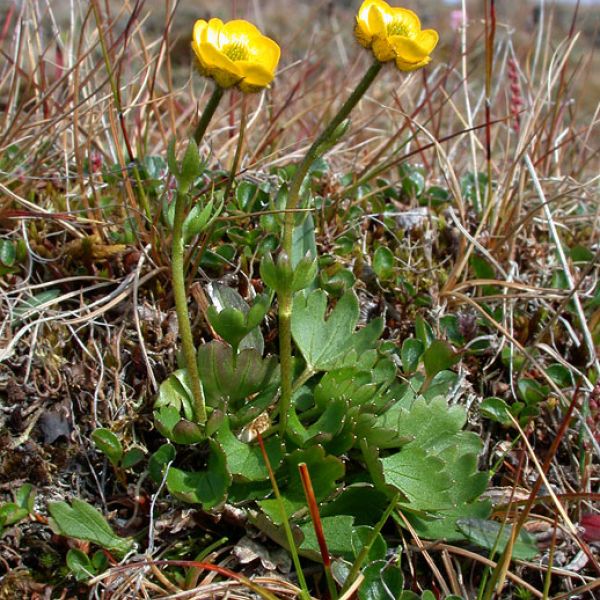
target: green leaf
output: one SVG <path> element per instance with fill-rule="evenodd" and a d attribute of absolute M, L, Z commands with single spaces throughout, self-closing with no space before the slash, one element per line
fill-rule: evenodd
<path fill-rule="evenodd" d="M 223 207 L 222 201 L 215 206 L 214 199 L 212 199 L 205 203 L 200 202 L 196 203 L 190 210 L 184 221 L 183 228 L 183 235 L 184 243 L 187 243 L 209 227 L 220 213 Z"/>
<path fill-rule="evenodd" d="M 269 475 L 262 454 L 258 445 L 251 445 L 240 441 L 232 433 L 228 421 L 225 420 L 218 431 L 216 438 L 226 455 L 228 470 L 233 474 L 250 481 L 259 481 L 267 479 Z M 276 470 L 283 459 L 283 445 L 275 435 L 265 440 L 265 448 L 272 468 Z"/>
<path fill-rule="evenodd" d="M 448 369 L 460 360 L 460 355 L 454 351 L 448 343 L 440 340 L 434 340 L 426 350 L 423 355 L 423 360 L 427 376 L 431 378 L 439 372 Z"/>
<path fill-rule="evenodd" d="M 129 469 L 133 467 L 143 461 L 145 456 L 145 452 L 141 448 L 137 447 L 134 447 L 127 450 L 124 454 L 121 463 L 121 467 L 124 469 Z"/>
<path fill-rule="evenodd" d="M 404 585 L 404 581 L 401 568 L 384 560 L 380 560 L 369 564 L 364 568 L 362 572 L 364 579 L 358 591 L 358 600 L 395 600 L 400 597 Z"/>
<path fill-rule="evenodd" d="M 578 245 L 569 250 L 569 255 L 573 262 L 580 262 L 584 263 L 591 262 L 594 258 L 594 254 L 589 248 L 589 247 Z"/>
<path fill-rule="evenodd" d="M 209 439 L 209 456 L 205 470 L 188 472 L 172 467 L 168 470 L 167 479 L 167 487 L 172 495 L 185 502 L 202 505 L 203 509 L 214 508 L 225 501 L 228 488 L 231 482 L 231 475 L 228 471 L 225 453 L 217 442 Z"/>
<path fill-rule="evenodd" d="M 495 521 L 471 518 L 473 519 L 458 519 L 457 526 L 468 540 L 490 551 L 496 549 L 496 556 L 504 551 L 509 541 L 512 534 L 513 525 L 507 524 L 503 525 Z M 534 540 L 523 528 L 519 533 L 512 548 L 512 558 L 522 560 L 531 560 L 540 553 Z"/>
<path fill-rule="evenodd" d="M 195 423 L 181 418 L 179 411 L 175 406 L 160 406 L 159 409 L 154 411 L 154 419 L 157 430 L 164 436 L 176 443 L 185 445 L 194 444 L 203 441 L 205 437 L 199 426 Z"/>
<path fill-rule="evenodd" d="M 322 506 L 320 512 L 322 517 L 338 515 L 352 515 L 355 519 L 355 525 L 375 525 L 388 506 L 389 502 L 388 496 L 383 492 L 372 485 L 360 483 L 351 485 L 346 488 L 331 501 Z M 369 510 L 364 510 L 367 505 Z"/>
<path fill-rule="evenodd" d="M 183 410 L 183 414 L 186 419 L 191 420 L 194 418 L 191 384 L 188 373 L 186 369 L 179 369 L 170 375 L 166 380 L 162 382 L 159 389 L 159 393 L 154 405 L 154 409 L 161 409 L 166 406 L 174 409 L 176 420 L 172 423 L 171 428 L 175 426 L 180 417 L 180 411 Z M 165 418 L 169 416 L 165 413 Z"/>
<path fill-rule="evenodd" d="M 424 344 L 420 339 L 410 338 L 403 342 L 401 350 L 401 355 L 402 367 L 405 374 L 411 374 L 416 370 L 420 359 L 424 351 Z"/>
<path fill-rule="evenodd" d="M 379 280 L 383 281 L 391 279 L 394 274 L 395 259 L 393 254 L 390 249 L 385 246 L 379 246 L 375 251 L 373 258 L 373 268 Z"/>
<path fill-rule="evenodd" d="M 314 398 L 315 404 L 325 410 L 332 401 L 339 399 L 349 403 L 352 406 L 360 406 L 373 399 L 379 386 L 373 382 L 371 373 L 366 371 L 359 371 L 354 367 L 344 367 L 330 371 L 323 376 L 317 385 L 314 391 Z"/>
<path fill-rule="evenodd" d="M 444 471 L 444 461 L 428 453 L 416 444 L 412 443 L 405 446 L 401 451 L 381 460 L 386 483 L 393 486 L 403 494 L 414 509 L 434 511 L 448 505 L 450 501 L 448 491 L 452 484 L 450 477 Z"/>
<path fill-rule="evenodd" d="M 13 325 L 20 323 L 24 319 L 33 317 L 39 313 L 40 307 L 46 305 L 50 306 L 53 302 L 52 301 L 59 297 L 61 292 L 57 289 L 51 289 L 29 297 L 25 298 L 14 307 L 12 311 Z"/>
<path fill-rule="evenodd" d="M 420 340 L 426 350 L 435 338 L 431 325 L 424 320 L 421 316 L 417 316 L 415 323 L 415 334 L 417 339 Z"/>
<path fill-rule="evenodd" d="M 7 525 L 13 525 L 26 518 L 29 514 L 29 509 L 18 506 L 16 503 L 10 502 L 0 504 L 0 528 Z"/>
<path fill-rule="evenodd" d="M 123 455 L 123 450 L 122 445 L 118 437 L 112 431 L 102 428 L 98 428 L 92 434 L 92 439 L 99 450 L 105 454 L 113 466 L 118 467 Z"/>
<path fill-rule="evenodd" d="M 198 147 L 194 139 L 190 138 L 184 155 L 181 164 L 181 171 L 179 177 L 179 185 L 185 188 L 191 186 L 195 179 L 202 174 L 203 169 L 199 154 Z"/>
<path fill-rule="evenodd" d="M 465 536 L 457 527 L 457 520 L 467 518 L 486 519 L 491 513 L 492 506 L 490 501 L 487 500 L 483 501 L 476 501 L 437 511 L 426 516 L 406 512 L 405 516 L 410 522 L 417 534 L 424 539 L 441 540 L 447 542 L 453 542 L 464 541 Z M 401 527 L 405 525 L 398 516 L 398 522 Z"/>
<path fill-rule="evenodd" d="M 431 205 L 431 207 L 436 208 L 446 203 L 451 202 L 452 197 L 447 189 L 437 186 L 432 186 L 427 189 L 425 194 L 419 200 L 419 205 Z"/>
<path fill-rule="evenodd" d="M 479 198 L 480 202 L 485 198 L 485 194 L 488 178 L 486 174 L 481 172 L 477 173 L 469 172 L 464 175 L 460 180 L 461 189 L 461 193 L 470 204 L 477 207 L 477 202 L 478 192 L 477 187 L 479 187 Z"/>
<path fill-rule="evenodd" d="M 257 296 L 251 309 L 238 292 L 232 288 L 216 284 L 212 284 L 209 288 L 209 294 L 214 305 L 209 307 L 207 313 L 208 319 L 215 331 L 237 351 L 237 349 L 254 348 L 262 355 L 264 348 L 264 340 L 260 330 L 256 328 L 261 323 L 269 309 L 270 305 L 268 297 L 264 295 Z"/>
<path fill-rule="evenodd" d="M 294 292 L 301 290 L 308 287 L 313 283 L 317 273 L 318 267 L 317 259 L 312 257 L 308 253 L 303 257 L 301 258 L 294 268 L 291 286 L 291 291 Z"/>
<path fill-rule="evenodd" d="M 529 378 L 520 378 L 517 384 L 519 395 L 527 404 L 536 404 L 545 400 L 548 392 L 546 387 L 541 385 L 537 380 Z"/>
<path fill-rule="evenodd" d="M 24 483 L 14 494 L 15 498 L 15 502 L 19 507 L 28 511 L 28 512 L 32 512 L 34 508 L 34 504 L 36 493 L 36 491 L 33 485 L 28 483 Z"/>
<path fill-rule="evenodd" d="M 412 166 L 407 164 L 402 164 L 400 170 L 402 189 L 407 196 L 418 198 L 423 193 L 425 186 L 425 179 L 421 171 L 421 168 Z"/>
<path fill-rule="evenodd" d="M 381 533 L 377 533 L 371 544 L 374 532 L 374 528 L 364 525 L 362 526 L 354 527 L 351 536 L 351 545 L 354 558 L 357 558 L 364 547 L 371 543 L 366 559 L 367 562 L 372 562 L 378 560 L 385 560 L 388 547 L 386 542 Z"/>
<path fill-rule="evenodd" d="M 372 346 L 374 340 L 380 335 L 382 323 L 378 320 L 371 323 L 361 331 L 353 333 L 359 317 L 358 299 L 352 291 L 346 292 L 325 320 L 325 314 L 327 307 L 327 295 L 322 290 L 317 290 L 306 296 L 301 293 L 295 295 L 292 314 L 292 335 L 310 370 L 315 371 L 327 371 L 344 366 L 344 358 L 354 350 L 355 358 Z"/>
<path fill-rule="evenodd" d="M 316 421 L 306 428 L 302 424 L 297 417 L 293 410 L 289 417 L 289 427 L 287 434 L 294 443 L 302 447 L 331 441 L 335 435 L 341 431 L 344 425 L 347 408 L 347 403 L 340 397 L 329 402 L 323 412 Z"/>
<path fill-rule="evenodd" d="M 351 541 L 353 530 L 353 517 L 344 515 L 327 517 L 321 519 L 324 535 L 330 555 L 333 557 L 342 557 L 351 560 L 354 556 Z M 304 535 L 304 539 L 300 547 L 301 552 L 308 555 L 314 560 L 321 561 L 321 555 L 317 538 L 314 529 L 313 523 L 310 521 L 299 527 Z"/>
<path fill-rule="evenodd" d="M 133 547 L 133 540 L 117 536 L 100 512 L 88 503 L 79 499 L 73 499 L 71 507 L 65 501 L 48 503 L 48 509 L 52 518 L 51 523 L 59 534 L 68 537 L 90 541 L 121 556 L 127 553 Z"/>
<path fill-rule="evenodd" d="M 317 253 L 314 220 L 312 214 L 308 213 L 303 219 L 301 223 L 295 226 L 293 230 L 292 239 L 291 267 L 295 269 L 303 258 L 308 257 L 311 261 L 317 257 Z"/>
<path fill-rule="evenodd" d="M 163 471 L 167 464 L 175 459 L 176 453 L 175 447 L 171 444 L 166 443 L 160 446 L 158 450 L 151 455 L 149 462 L 149 473 L 151 477 L 156 483 L 160 483 L 163 478 Z"/>
<path fill-rule="evenodd" d="M 260 189 L 256 184 L 249 181 L 241 181 L 237 186 L 235 194 L 238 207 L 244 212 L 248 212 L 252 211 L 256 200 L 261 193 Z"/>
<path fill-rule="evenodd" d="M 498 422 L 504 425 L 509 425 L 513 422 L 510 418 L 510 408 L 504 400 L 496 397 L 488 397 L 482 401 L 479 408 L 482 415 L 490 419 Z"/>
<path fill-rule="evenodd" d="M 546 369 L 546 373 L 558 386 L 563 388 L 571 386 L 574 384 L 573 377 L 571 372 L 568 368 L 561 364 L 556 363 L 551 365 Z"/>
<path fill-rule="evenodd" d="M 476 255 L 472 255 L 469 262 L 475 274 L 478 279 L 494 279 L 496 275 L 495 270 L 486 259 L 480 256 Z"/>
<path fill-rule="evenodd" d="M 299 463 L 306 463 L 310 474 L 316 499 L 321 502 L 334 492 L 337 486 L 336 481 L 342 478 L 345 470 L 343 462 L 335 456 L 327 455 L 322 447 L 317 445 L 304 449 L 295 450 L 286 457 L 282 466 L 275 474 L 281 488 L 281 494 L 288 518 L 299 510 L 306 507 L 306 501 L 302 484 L 298 469 Z M 269 499 L 258 502 L 265 513 L 277 524 L 281 524 L 281 516 L 279 506 L 275 499 Z"/>
<path fill-rule="evenodd" d="M 277 258 L 276 264 L 270 254 L 266 254 L 263 258 L 260 265 L 260 274 L 266 286 L 279 293 L 287 292 L 291 292 L 293 277 L 293 270 L 290 260 L 283 250 Z"/>
<path fill-rule="evenodd" d="M 198 348 L 197 355 L 199 375 L 203 385 L 207 404 L 214 407 L 221 408 L 227 403 L 233 412 L 242 407 L 242 401 L 277 384 L 279 377 L 279 371 L 276 357 L 272 356 L 263 358 L 259 352 L 252 348 L 242 350 L 234 359 L 233 351 L 231 347 L 219 342 L 213 341 Z"/>
<path fill-rule="evenodd" d="M 472 504 L 486 489 L 488 478 L 487 472 L 477 472 L 477 455 L 481 448 L 481 441 L 477 435 L 462 430 L 466 420 L 466 412 L 459 406 L 449 407 L 442 396 L 428 402 L 423 398 L 416 399 L 410 408 L 392 412 L 397 420 L 397 435 L 413 440 L 396 453 L 381 460 L 384 480 L 404 494 L 408 503 L 407 508 L 413 511 L 429 511 L 433 520 L 424 524 L 425 531 L 443 531 L 445 538 L 455 533 L 454 521 L 460 516 L 468 515 L 487 516 L 489 507 Z"/>
<path fill-rule="evenodd" d="M 96 575 L 96 570 L 89 558 L 84 552 L 78 549 L 71 549 L 67 552 L 66 561 L 67 566 L 77 581 L 86 581 Z"/>
<path fill-rule="evenodd" d="M 97 550 L 93 555 L 91 561 L 93 567 L 97 570 L 95 571 L 99 573 L 104 571 L 108 568 L 109 564 L 108 558 L 105 553 L 101 550 Z"/>
<path fill-rule="evenodd" d="M 10 267 L 14 266 L 16 259 L 16 245 L 13 240 L 0 239 L 0 262 L 7 267 Z"/>

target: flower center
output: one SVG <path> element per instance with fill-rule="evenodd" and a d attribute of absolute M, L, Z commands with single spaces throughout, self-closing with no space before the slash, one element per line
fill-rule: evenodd
<path fill-rule="evenodd" d="M 237 41 L 235 42 L 231 42 L 222 47 L 222 51 L 228 58 L 234 62 L 239 61 L 243 61 L 248 60 L 249 56 L 249 52 L 246 46 L 241 42 Z"/>
<path fill-rule="evenodd" d="M 401 21 L 395 20 L 387 24 L 387 33 L 389 37 L 394 35 L 399 36 L 410 37 L 411 33 L 411 28 Z"/>

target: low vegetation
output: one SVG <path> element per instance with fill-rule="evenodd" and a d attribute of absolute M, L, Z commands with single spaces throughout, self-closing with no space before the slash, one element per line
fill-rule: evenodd
<path fill-rule="evenodd" d="M 362 3 L 206 3 L 199 13 L 173 2 L 51 2 L 9 2 L 0 13 L 0 307 L 0 598 L 265 598 L 398 599 L 593 598 L 600 584 L 598 482 L 600 447 L 600 323 L 597 101 L 594 13 L 578 7 L 522 7 L 509 14 L 494 1 L 450 7 L 406 2 L 421 18 L 377 0 Z"/>

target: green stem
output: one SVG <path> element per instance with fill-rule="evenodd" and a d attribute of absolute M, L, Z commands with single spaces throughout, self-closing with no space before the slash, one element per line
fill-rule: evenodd
<path fill-rule="evenodd" d="M 280 513 L 281 521 L 285 534 L 289 550 L 296 572 L 301 590 L 300 597 L 304 600 L 311 600 L 298 553 L 295 540 L 288 518 L 281 494 L 267 453 L 264 444 L 261 434 L 259 433 L 257 438 L 265 464 L 266 465 L 272 487 Z"/>
<path fill-rule="evenodd" d="M 200 382 L 196 355 L 187 303 L 187 297 L 184 272 L 184 257 L 183 226 L 186 214 L 186 208 L 188 193 L 188 189 L 179 189 L 176 196 L 171 260 L 172 266 L 172 279 L 179 330 L 182 342 L 185 361 L 190 380 L 194 402 L 195 418 L 199 425 L 204 425 L 207 419 L 204 394 L 202 386 Z"/>
<path fill-rule="evenodd" d="M 381 69 L 383 64 L 376 61 L 367 71 L 355 89 L 332 120 L 310 147 L 294 175 L 287 198 L 284 226 L 283 251 L 291 258 L 292 238 L 295 216 L 293 211 L 298 205 L 301 187 L 310 167 L 319 155 L 319 147 L 330 138 L 337 128 L 349 115 L 352 110 L 365 93 Z"/>
<path fill-rule="evenodd" d="M 292 253 L 292 241 L 295 218 L 295 210 L 298 206 L 302 185 L 310 167 L 319 155 L 319 150 L 323 143 L 330 139 L 339 125 L 345 120 L 372 83 L 382 67 L 382 63 L 375 62 L 367 71 L 357 86 L 328 125 L 310 147 L 296 171 L 289 190 L 287 198 L 282 247 L 283 252 L 291 259 Z M 291 320 L 293 293 L 290 289 L 279 293 L 278 297 L 279 309 L 279 325 L 281 380 L 281 395 L 279 407 L 280 423 L 280 432 L 283 437 L 287 427 L 287 420 L 292 394 L 292 363 Z"/>
<path fill-rule="evenodd" d="M 354 562 L 341 590 L 341 595 L 343 595 L 356 579 L 360 572 L 360 570 L 368 557 L 370 550 L 378 535 L 396 506 L 400 497 L 400 493 L 396 493 L 393 497 L 384 513 L 372 531 L 367 543 L 363 547 Z"/>
<path fill-rule="evenodd" d="M 224 89 L 217 85 L 216 85 L 212 94 L 202 114 L 199 122 L 194 133 L 194 139 L 199 147 L 201 142 L 208 126 L 224 93 Z"/>
<path fill-rule="evenodd" d="M 287 197 L 285 218 L 283 228 L 283 238 L 282 249 L 291 261 L 292 251 L 292 237 L 294 230 L 295 210 L 298 206 L 302 185 L 310 167 L 319 156 L 319 150 L 323 143 L 329 140 L 341 123 L 345 120 L 372 83 L 384 64 L 378 62 L 374 62 L 336 114 L 321 134 L 311 145 L 295 173 Z M 287 428 L 287 418 L 292 396 L 292 303 L 293 293 L 290 289 L 280 292 L 278 299 L 279 305 L 279 353 L 281 365 L 281 398 L 279 402 L 279 430 L 282 438 Z"/>
<path fill-rule="evenodd" d="M 175 211 L 173 229 L 171 264 L 172 272 L 172 280 L 179 331 L 181 337 L 185 361 L 190 381 L 194 404 L 195 419 L 200 426 L 204 426 L 207 420 L 206 406 L 203 388 L 200 381 L 188 307 L 185 279 L 183 227 L 186 215 L 186 207 L 188 202 L 190 183 L 178 187 L 175 203 Z M 194 136 L 195 142 L 199 145 L 223 95 L 223 89 L 216 86 L 204 110 L 195 132 Z"/>
<path fill-rule="evenodd" d="M 293 298 L 292 292 L 287 290 L 281 292 L 278 299 L 279 307 L 278 313 L 281 380 L 281 395 L 279 403 L 279 428 L 281 437 L 283 438 L 287 429 L 287 424 L 292 395 L 293 368 L 292 363 L 291 328 L 291 318 Z"/>

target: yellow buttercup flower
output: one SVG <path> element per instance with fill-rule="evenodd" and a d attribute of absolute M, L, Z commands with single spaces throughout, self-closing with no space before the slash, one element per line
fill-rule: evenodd
<path fill-rule="evenodd" d="M 217 17 L 208 21 L 202 20 L 196 21 L 193 32 L 192 48 L 197 58 L 203 75 L 213 78 L 220 87 L 227 88 L 237 85 L 242 92 L 248 93 L 257 92 L 269 85 L 273 79 L 280 56 L 280 48 L 273 40 L 265 36 L 252 24 L 243 20 L 235 20 L 224 23 Z"/>
<path fill-rule="evenodd" d="M 403 71 L 412 71 L 426 65 L 431 60 L 429 56 L 437 44 L 439 37 L 437 32 L 431 29 L 422 30 L 419 18 L 413 11 L 403 8 L 389 6 L 384 0 L 364 0 L 358 12 L 355 33 L 358 42 L 366 48 L 370 48 L 378 61 L 383 62 L 395 60 L 397 68 Z"/>

